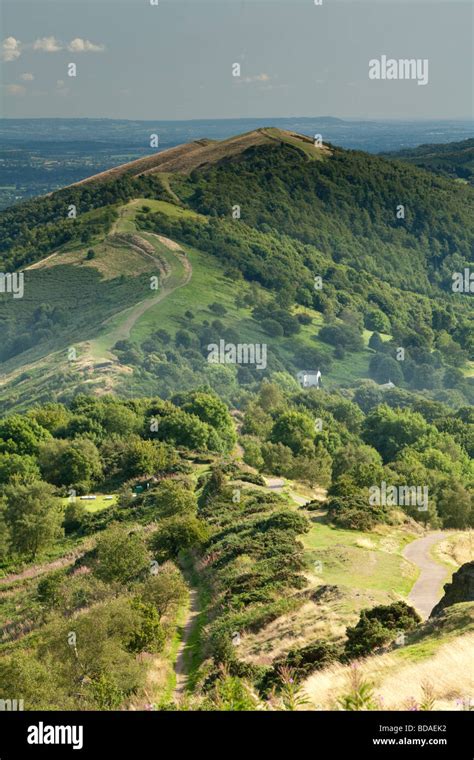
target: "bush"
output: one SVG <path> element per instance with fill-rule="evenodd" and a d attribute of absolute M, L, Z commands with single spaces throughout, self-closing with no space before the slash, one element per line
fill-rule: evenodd
<path fill-rule="evenodd" d="M 376 524 L 385 522 L 387 516 L 381 507 L 369 504 L 368 496 L 363 492 L 358 491 L 352 496 L 340 496 L 332 498 L 328 502 L 328 517 L 335 525 L 339 527 L 353 530 L 366 531 L 372 530 Z"/>
<path fill-rule="evenodd" d="M 214 302 L 215 303 L 210 304 L 208 309 L 218 316 L 225 316 L 226 313 L 227 315 L 227 310 L 222 304 Z"/>
<path fill-rule="evenodd" d="M 411 630 L 421 622 L 421 618 L 415 610 L 404 602 L 400 601 L 390 605 L 380 605 L 368 610 L 363 610 L 356 626 L 346 628 L 346 634 L 347 638 L 344 649 L 345 655 L 351 659 L 365 656 L 369 654 L 375 649 L 394 639 L 398 633 Z"/>
<path fill-rule="evenodd" d="M 78 531 L 82 528 L 87 513 L 84 504 L 75 500 L 67 504 L 64 514 L 63 525 L 65 533 L 68 534 Z"/>
<path fill-rule="evenodd" d="M 327 642 L 316 642 L 304 647 L 291 649 L 287 654 L 274 660 L 271 667 L 265 672 L 258 685 L 262 695 L 266 696 L 273 688 L 278 686 L 281 681 L 281 667 L 287 667 L 292 668 L 297 678 L 301 679 L 305 678 L 315 671 L 339 660 L 342 653 L 341 647 Z"/>
<path fill-rule="evenodd" d="M 140 619 L 138 625 L 133 632 L 127 646 L 128 650 L 136 654 L 146 651 L 146 652 L 155 653 L 161 651 L 165 642 L 165 635 L 158 611 L 153 604 L 142 601 L 141 599 L 136 598 L 131 601 L 132 607 L 138 614 Z"/>
<path fill-rule="evenodd" d="M 272 337 L 280 337 L 284 335 L 284 330 L 281 324 L 277 321 L 271 318 L 267 318 L 262 321 L 261 326 L 266 333 Z"/>

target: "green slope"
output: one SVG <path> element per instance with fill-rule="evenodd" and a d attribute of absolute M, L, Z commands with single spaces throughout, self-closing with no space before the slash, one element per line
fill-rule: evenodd
<path fill-rule="evenodd" d="M 101 392 L 161 394 L 208 382 L 229 400 L 271 373 L 321 368 L 327 386 L 364 382 L 369 376 L 433 394 L 457 394 L 455 404 L 472 396 L 471 368 L 474 357 L 472 315 L 467 298 L 451 293 L 451 273 L 468 265 L 473 238 L 474 191 L 401 163 L 325 145 L 320 149 L 307 138 L 268 127 L 221 142 L 203 141 L 161 153 L 0 214 L 0 247 L 5 265 L 25 265 L 25 298 L 16 300 L 4 294 L 0 300 L 0 319 L 5 337 L 0 352 L 3 368 L 0 402 L 4 410 L 23 405 L 27 398 L 68 397 L 82 386 Z M 269 355 L 267 371 L 206 364 L 207 346 L 220 338 L 235 343 L 266 343 Z M 375 356 L 367 343 L 377 329 L 386 345 Z M 394 363 L 397 345 L 408 351 L 404 365 Z M 77 220 L 63 218 L 70 202 L 77 206 Z M 406 207 L 405 220 L 395 218 L 399 203 Z M 159 290 L 149 289 L 152 276 L 159 278 Z M 76 351 L 76 362 L 67 360 L 70 348 Z M 232 215 L 238 205 L 241 218 Z"/>

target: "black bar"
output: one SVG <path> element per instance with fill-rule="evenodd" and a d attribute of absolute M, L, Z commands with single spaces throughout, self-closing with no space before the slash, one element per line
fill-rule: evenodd
<path fill-rule="evenodd" d="M 129 757 L 135 760 L 144 757 L 183 756 L 185 752 L 224 759 L 228 754 L 268 758 L 276 751 L 280 757 L 287 746 L 292 758 L 303 751 L 314 757 L 366 757 L 448 758 L 455 760 L 472 760 L 472 713 L 466 711 L 450 712 L 206 712 L 18 712 L 0 713 L 0 760 L 18 760 L 24 756 L 41 758 L 94 757 Z M 72 744 L 29 744 L 27 738 L 42 722 L 44 739 L 50 737 L 48 726 L 83 727 L 82 747 L 74 750 Z M 80 733 L 71 734 L 66 737 L 80 744 Z"/>

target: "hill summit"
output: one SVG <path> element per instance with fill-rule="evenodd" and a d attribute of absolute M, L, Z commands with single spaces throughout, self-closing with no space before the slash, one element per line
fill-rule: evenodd
<path fill-rule="evenodd" d="M 220 141 L 207 139 L 201 139 L 165 150 L 149 156 L 122 165 L 90 177 L 75 184 L 82 185 L 93 182 L 114 180 L 125 175 L 136 177 L 157 173 L 177 173 L 188 174 L 194 170 L 207 168 L 225 159 L 238 159 L 241 154 L 250 148 L 278 143 L 293 147 L 305 155 L 314 158 L 319 158 L 323 154 L 329 153 L 330 149 L 325 144 L 317 145 L 309 137 L 293 132 L 270 127 L 261 128 Z"/>

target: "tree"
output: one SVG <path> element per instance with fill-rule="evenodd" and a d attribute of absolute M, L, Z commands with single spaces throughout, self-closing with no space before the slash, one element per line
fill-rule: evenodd
<path fill-rule="evenodd" d="M 153 506 L 157 514 L 161 518 L 170 517 L 176 515 L 195 514 L 197 509 L 197 501 L 193 492 L 186 488 L 180 483 L 170 479 L 162 481 L 152 492 L 146 494 L 144 499 L 146 507 Z"/>
<path fill-rule="evenodd" d="M 315 433 L 314 421 L 306 414 L 302 412 L 289 411 L 283 413 L 277 417 L 272 430 L 271 437 L 272 442 L 277 443 L 281 443 L 291 449 L 294 454 L 304 453 L 311 449 Z"/>
<path fill-rule="evenodd" d="M 96 576 L 106 582 L 116 581 L 125 585 L 144 576 L 150 566 L 150 557 L 143 538 L 139 533 L 133 531 L 129 526 L 114 525 L 109 528 L 98 538 L 96 548 L 96 562 L 93 569 Z"/>
<path fill-rule="evenodd" d="M 362 336 L 356 326 L 351 324 L 332 324 L 321 327 L 319 334 L 319 339 L 333 346 L 340 345 L 349 351 L 359 351 L 364 348 L 364 344 Z"/>
<path fill-rule="evenodd" d="M 351 477 L 358 487 L 369 486 L 377 482 L 382 478 L 383 472 L 381 456 L 376 449 L 367 445 L 350 443 L 342 448 L 338 449 L 333 459 L 332 476 L 334 481 L 343 475 Z"/>
<path fill-rule="evenodd" d="M 386 463 L 393 460 L 402 449 L 413 444 L 429 432 L 434 432 L 434 428 L 427 423 L 421 414 L 412 412 L 406 409 L 392 409 L 386 405 L 382 404 L 369 414 L 364 421 L 362 436 L 365 442 L 377 449 Z"/>
<path fill-rule="evenodd" d="M 49 431 L 41 427 L 35 420 L 16 414 L 15 414 L 0 421 L 0 452 L 4 452 L 15 453 L 21 455 L 33 455 L 37 453 L 42 442 L 52 437 Z"/>
<path fill-rule="evenodd" d="M 397 386 L 402 384 L 403 380 L 403 373 L 400 367 L 400 363 L 390 356 L 381 353 L 377 353 L 370 359 L 369 370 L 370 376 L 379 383 L 383 384 L 391 381 Z"/>
<path fill-rule="evenodd" d="M 176 446 L 182 445 L 189 449 L 206 449 L 208 445 L 211 430 L 209 426 L 201 421 L 196 415 L 188 414 L 181 410 L 177 410 L 159 418 L 157 434 L 158 438 Z"/>
<path fill-rule="evenodd" d="M 58 681 L 70 696 L 74 696 L 75 705 L 91 709 L 118 709 L 127 696 L 132 695 L 144 683 L 145 669 L 129 646 L 143 627 L 143 618 L 139 609 L 135 609 L 126 596 L 95 605 L 93 610 L 75 616 L 72 627 L 70 622 L 56 616 L 46 629 L 39 648 L 39 657 L 46 662 L 53 662 L 58 674 Z M 71 645 L 70 632 L 74 632 L 74 640 Z"/>
<path fill-rule="evenodd" d="M 155 606 L 137 597 L 132 600 L 132 608 L 139 614 L 139 624 L 134 630 L 128 642 L 127 647 L 129 651 L 137 654 L 145 651 L 155 653 L 161 651 L 165 642 L 165 633 L 161 623 L 159 614 Z"/>
<path fill-rule="evenodd" d="M 261 446 L 258 438 L 250 436 L 243 436 L 240 440 L 244 451 L 243 460 L 246 464 L 259 470 L 263 469 L 264 461 L 261 452 Z"/>
<path fill-rule="evenodd" d="M 69 534 L 80 529 L 87 514 L 85 506 L 82 502 L 75 499 L 67 504 L 64 514 L 63 525 L 66 534 Z"/>
<path fill-rule="evenodd" d="M 56 435 L 61 429 L 66 427 L 71 417 L 71 413 L 63 404 L 59 403 L 50 402 L 43 404 L 28 411 L 27 416 L 33 419 L 43 428 L 49 431 L 52 435 Z"/>
<path fill-rule="evenodd" d="M 378 331 L 374 331 L 371 336 L 368 343 L 369 348 L 370 348 L 377 352 L 382 351 L 384 347 L 384 343 Z"/>
<path fill-rule="evenodd" d="M 191 347 L 193 343 L 193 338 L 192 334 L 188 331 L 183 329 L 179 329 L 176 333 L 175 337 L 175 341 L 176 345 L 186 349 Z"/>
<path fill-rule="evenodd" d="M 211 311 L 218 316 L 223 316 L 227 313 L 227 309 L 222 304 L 215 302 L 211 304 L 210 304 L 208 308 Z"/>
<path fill-rule="evenodd" d="M 294 464 L 294 460 L 292 450 L 287 446 L 281 443 L 272 444 L 274 443 L 265 442 L 261 447 L 261 454 L 264 463 L 262 469 L 270 474 L 279 475 L 285 475 L 290 472 Z"/>
<path fill-rule="evenodd" d="M 74 700 L 66 692 L 58 682 L 58 674 L 50 661 L 42 662 L 29 651 L 23 651 L 18 649 L 9 654 L 4 654 L 0 661 L 0 699 L 11 699 L 13 695 L 21 695 L 26 710 L 47 710 L 74 709 Z"/>
<path fill-rule="evenodd" d="M 269 434 L 273 425 L 273 420 L 270 414 L 262 409 L 257 402 L 250 401 L 246 408 L 244 422 L 242 428 L 242 433 L 246 435 L 254 435 L 265 439 Z"/>
<path fill-rule="evenodd" d="M 270 318 L 265 318 L 261 323 L 262 328 L 269 336 L 274 337 L 282 337 L 284 333 L 283 327 L 279 322 L 274 319 Z"/>
<path fill-rule="evenodd" d="M 322 446 L 318 445 L 314 456 L 310 457 L 302 456 L 295 456 L 293 463 L 293 467 L 288 476 L 308 484 L 312 487 L 317 484 L 322 486 L 326 486 L 330 483 L 331 477 L 331 467 L 332 463 L 331 456 L 326 452 Z"/>
<path fill-rule="evenodd" d="M 56 539 L 61 535 L 62 512 L 51 485 L 38 480 L 25 484 L 13 479 L 5 489 L 6 505 L 6 520 L 11 536 L 11 548 L 20 554 L 24 554 L 34 558 L 40 550 L 47 548 Z"/>
<path fill-rule="evenodd" d="M 226 451 L 230 451 L 235 444 L 236 438 L 234 425 L 226 404 L 216 395 L 210 393 L 194 392 L 178 398 L 175 402 L 187 413 L 196 416 L 203 422 L 211 426 L 217 433 L 219 437 L 223 442 Z"/>
<path fill-rule="evenodd" d="M 86 438 L 78 438 L 71 441 L 56 439 L 44 443 L 41 447 L 38 459 L 43 476 L 48 482 L 58 486 L 70 486 L 79 491 L 85 492 L 102 476 L 102 465 L 98 449 L 92 441 Z"/>
<path fill-rule="evenodd" d="M 132 410 L 122 404 L 114 403 L 104 404 L 103 416 L 101 421 L 103 426 L 107 433 L 125 436 L 139 433 L 143 425 L 142 418 Z"/>
<path fill-rule="evenodd" d="M 7 556 L 9 551 L 10 541 L 10 535 L 6 517 L 6 502 L 3 497 L 0 501 L 0 561 L 3 561 Z"/>
<path fill-rule="evenodd" d="M 40 479 L 40 471 L 34 456 L 6 453 L 0 455 L 0 483 L 8 483 L 12 477 L 17 476 L 23 482 Z"/>
<path fill-rule="evenodd" d="M 275 382 L 270 382 L 266 381 L 261 384 L 258 397 L 258 404 L 257 408 L 259 407 L 266 412 L 270 412 L 274 411 L 279 407 L 283 407 L 285 399 L 281 389 Z"/>
<path fill-rule="evenodd" d="M 160 618 L 166 615 L 170 615 L 185 601 L 188 596 L 188 589 L 181 573 L 173 563 L 169 562 L 165 562 L 158 570 L 156 574 L 149 577 L 144 584 L 142 590 L 141 595 L 144 600 L 154 605 L 158 611 Z"/>
<path fill-rule="evenodd" d="M 366 329 L 384 333 L 391 333 L 391 326 L 388 318 L 381 310 L 373 308 L 367 311 L 364 321 L 364 325 Z"/>
<path fill-rule="evenodd" d="M 466 529 L 474 527 L 474 496 L 461 483 L 451 478 L 441 489 L 437 502 L 437 510 L 440 517 L 444 528 Z"/>
<path fill-rule="evenodd" d="M 188 550 L 192 548 L 198 548 L 208 539 L 208 533 L 204 523 L 194 516 L 188 515 L 183 516 L 176 516 L 163 521 L 158 530 L 151 536 L 150 545 L 158 561 L 164 561 L 177 558 L 180 552 Z"/>
<path fill-rule="evenodd" d="M 121 463 L 122 475 L 126 478 L 131 478 L 143 476 L 149 476 L 166 470 L 169 460 L 168 449 L 164 446 L 150 440 L 144 440 L 137 436 L 132 436 L 126 444 Z"/>

